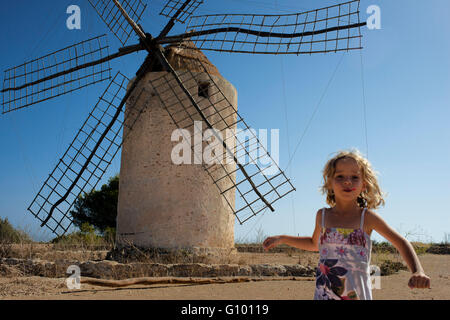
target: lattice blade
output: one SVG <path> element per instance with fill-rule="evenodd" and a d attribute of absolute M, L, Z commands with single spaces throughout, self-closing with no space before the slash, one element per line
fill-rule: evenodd
<path fill-rule="evenodd" d="M 177 75 L 195 101 L 196 106 L 192 105 L 191 100 L 178 84 L 173 74 L 168 73 L 150 82 L 153 89 L 161 104 L 167 111 L 178 128 L 194 132 L 201 130 L 202 125 L 210 129 L 209 133 L 211 140 L 209 147 L 211 151 L 205 162 L 204 155 L 196 153 L 197 145 L 191 145 L 196 163 L 201 163 L 210 176 L 231 209 L 241 223 L 269 208 L 273 211 L 272 204 L 295 189 L 263 146 L 257 137 L 238 113 L 236 108 L 223 93 L 217 84 L 218 78 L 204 72 L 206 68 L 196 59 L 198 66 L 197 70 L 204 70 L 200 73 L 187 70 L 177 71 Z M 243 125 L 243 129 L 235 130 L 237 124 Z M 265 167 L 257 163 L 264 159 Z M 201 151 L 208 146 L 202 145 Z M 181 130 L 182 135 L 187 131 Z"/>
<path fill-rule="evenodd" d="M 5 113 L 47 100 L 111 78 L 110 72 L 109 61 L 102 62 L 85 68 L 77 69 L 78 67 L 101 59 L 108 55 L 108 48 L 106 35 L 102 35 L 76 44 L 4 71 L 3 94 L 3 113 Z"/>
<path fill-rule="evenodd" d="M 175 20 L 184 23 L 203 2 L 203 0 L 190 0 L 185 6 L 186 0 L 169 0 L 159 14 L 171 18 L 176 16 Z M 176 14 L 180 11 L 178 15 Z"/>
<path fill-rule="evenodd" d="M 359 12 L 359 0 L 354 0 L 345 3 L 301 13 L 284 15 L 262 15 L 240 14 L 214 15 L 204 15 L 191 18 L 186 29 L 186 34 L 182 37 L 189 37 L 199 49 L 226 52 L 269 54 L 305 54 L 334 52 L 361 49 L 361 27 L 367 23 L 360 23 Z M 166 41 L 177 40 L 175 36 L 164 40 Z"/>
<path fill-rule="evenodd" d="M 70 213 L 77 198 L 83 193 L 94 189 L 111 163 L 123 143 L 122 131 L 125 120 L 129 129 L 135 123 L 142 111 L 134 113 L 124 120 L 123 108 L 119 106 L 122 99 L 126 94 L 128 79 L 118 72 L 100 98 L 67 150 L 45 182 L 28 209 L 33 215 L 43 223 L 48 219 L 52 206 L 56 203 L 68 192 L 70 192 L 63 202 L 54 209 L 51 216 L 45 224 L 52 232 L 59 236 L 64 234 L 72 224 L 72 218 Z M 108 131 L 85 170 L 79 179 L 76 178 L 92 152 L 100 137 L 105 131 Z M 116 113 L 120 113 L 116 121 L 114 119 Z M 112 127 L 107 130 L 108 125 L 112 122 Z M 72 186 L 75 180 L 76 184 Z"/>
<path fill-rule="evenodd" d="M 122 45 L 126 44 L 133 31 L 132 26 L 128 22 L 112 0 L 89 0 L 89 2 L 94 8 L 100 17 L 111 31 L 121 43 Z M 138 24 L 147 6 L 140 0 L 122 0 L 121 4 L 123 8 L 134 22 Z"/>

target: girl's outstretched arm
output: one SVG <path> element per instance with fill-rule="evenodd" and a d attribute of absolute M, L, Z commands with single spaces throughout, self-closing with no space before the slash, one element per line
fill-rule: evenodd
<path fill-rule="evenodd" d="M 430 288 L 430 278 L 426 275 L 411 243 L 393 229 L 377 214 L 372 211 L 367 211 L 369 212 L 367 223 L 369 224 L 370 228 L 376 231 L 391 243 L 399 252 L 413 274 L 409 280 L 408 285 L 411 289 L 416 288 Z"/>
<path fill-rule="evenodd" d="M 284 235 L 275 236 L 266 238 L 263 243 L 263 247 L 266 251 L 270 249 L 279 245 L 284 244 L 300 249 L 310 251 L 318 251 L 318 244 L 320 233 L 321 210 L 319 210 L 316 215 L 316 222 L 314 231 L 312 237 L 299 237 Z"/>

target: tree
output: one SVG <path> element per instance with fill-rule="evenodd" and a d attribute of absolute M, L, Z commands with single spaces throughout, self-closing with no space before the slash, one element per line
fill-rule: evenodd
<path fill-rule="evenodd" d="M 81 194 L 74 204 L 74 210 L 69 211 L 72 216 L 74 225 L 81 229 L 81 228 L 85 222 L 93 226 L 102 233 L 108 230 L 115 229 L 116 225 L 117 209 L 119 186 L 119 175 L 111 177 L 108 181 L 108 183 L 103 185 L 100 190 L 93 190 L 88 193 Z"/>

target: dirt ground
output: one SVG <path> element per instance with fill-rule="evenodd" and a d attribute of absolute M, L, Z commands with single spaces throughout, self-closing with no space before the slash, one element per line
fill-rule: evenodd
<path fill-rule="evenodd" d="M 188 284 L 135 285 L 123 288 L 111 288 L 82 284 L 80 289 L 69 290 L 66 285 L 65 278 L 48 278 L 32 276 L 34 277 L 0 277 L 0 300 L 35 300 L 39 299 L 52 300 L 183 300 L 312 300 L 315 286 L 314 278 L 295 278 L 298 280 L 278 280 L 236 283 L 192 285 Z M 377 300 L 450 300 L 450 255 L 423 254 L 419 258 L 426 272 L 431 278 L 431 289 L 409 289 L 407 283 L 410 275 L 410 271 L 400 271 L 396 274 L 381 277 L 380 289 L 373 289 L 373 297 Z M 299 256 L 278 253 L 267 254 L 253 253 L 241 253 L 242 259 L 251 263 L 299 263 Z M 315 258 L 313 255 L 300 258 L 300 262 L 305 264 L 312 263 Z"/>

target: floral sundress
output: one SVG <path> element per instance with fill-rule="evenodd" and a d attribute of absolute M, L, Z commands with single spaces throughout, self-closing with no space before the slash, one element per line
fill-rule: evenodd
<path fill-rule="evenodd" d="M 334 228 L 324 228 L 325 207 L 322 210 L 322 230 L 319 245 L 320 260 L 316 272 L 316 287 L 314 296 L 314 300 L 372 300 L 370 270 L 371 242 L 370 237 L 363 231 L 364 215 L 367 208 L 364 208 L 361 215 L 360 229 Z"/>

